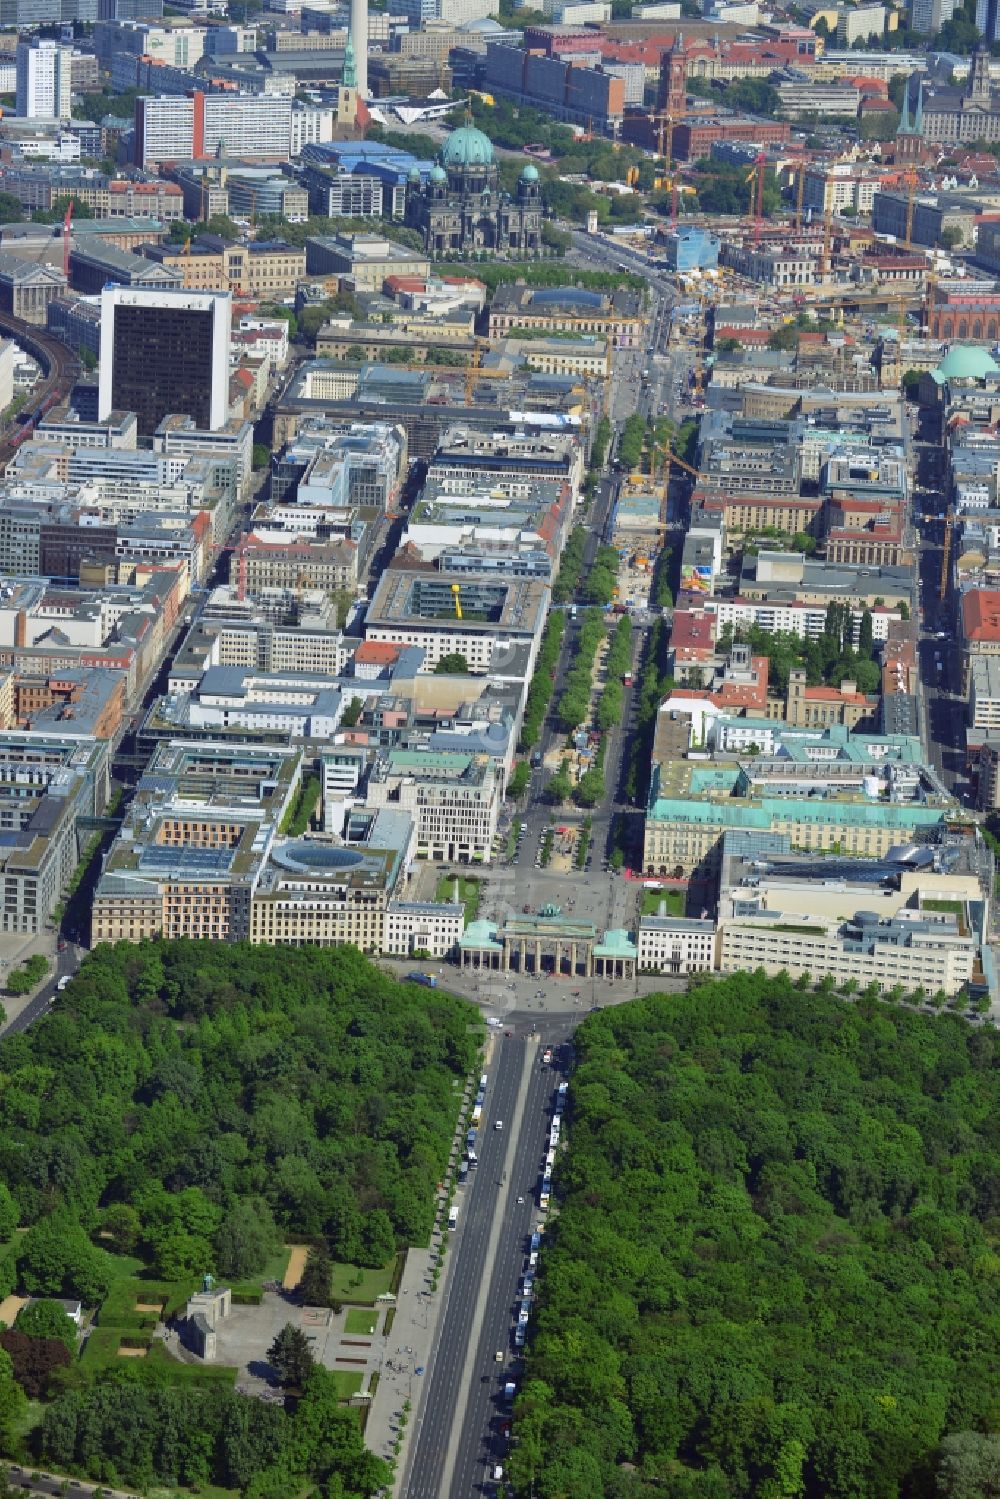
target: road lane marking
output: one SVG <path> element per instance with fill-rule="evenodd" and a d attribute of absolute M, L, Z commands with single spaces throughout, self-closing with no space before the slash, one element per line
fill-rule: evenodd
<path fill-rule="evenodd" d="M 488 1239 L 488 1245 L 482 1268 L 481 1287 L 471 1323 L 461 1383 L 465 1395 L 456 1402 L 438 1493 L 444 1496 L 450 1493 L 458 1451 L 460 1433 L 472 1395 L 479 1344 L 481 1339 L 487 1302 L 493 1285 L 493 1271 L 499 1245 L 500 1227 L 513 1183 L 514 1167 L 530 1081 L 537 1061 L 537 1038 L 529 1037 L 525 1048 L 525 1056 L 502 1168 L 505 1179 L 498 1192 Z"/>

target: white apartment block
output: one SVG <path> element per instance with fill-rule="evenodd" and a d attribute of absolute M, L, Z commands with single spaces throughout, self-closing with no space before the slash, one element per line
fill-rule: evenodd
<path fill-rule="evenodd" d="M 680 975 L 712 971 L 715 965 L 716 931 L 713 921 L 649 916 L 640 918 L 638 929 L 638 967 L 640 972 L 652 972 Z"/>
<path fill-rule="evenodd" d="M 752 625 L 769 632 L 791 632 L 803 639 L 816 640 L 822 635 L 826 618 L 826 606 L 795 602 L 779 603 L 740 598 L 728 599 L 719 597 L 705 600 L 705 611 L 716 614 L 719 634 L 729 624 L 735 629 Z M 873 640 L 886 641 L 890 624 L 900 618 L 898 610 L 877 608 L 871 610 Z M 855 641 L 858 636 L 863 610 L 855 609 L 853 615 Z"/>
<path fill-rule="evenodd" d="M 987 656 L 971 656 L 970 661 L 970 675 L 968 717 L 969 726 L 991 736 L 1000 735 L 1000 658 Z"/>
<path fill-rule="evenodd" d="M 68 120 L 71 115 L 71 70 L 72 48 L 47 39 L 35 38 L 29 41 L 19 41 L 16 52 L 16 106 L 18 117 Z"/>
<path fill-rule="evenodd" d="M 849 165 L 836 165 L 828 169 L 814 167 L 806 170 L 803 194 L 803 206 L 820 214 L 829 212 L 838 213 L 847 210 L 870 215 L 875 194 L 881 187 L 880 177 Z"/>
<path fill-rule="evenodd" d="M 204 99 L 204 155 L 213 156 L 224 141 L 228 155 L 285 159 L 290 151 L 292 101 L 289 97 L 240 95 L 236 96 L 206 95 Z"/>
<path fill-rule="evenodd" d="M 291 109 L 290 120 L 290 135 L 289 156 L 298 157 L 306 145 L 332 142 L 333 138 L 333 130 L 336 114 L 332 107 L 319 107 L 306 105 L 296 101 Z"/>
<path fill-rule="evenodd" d="M 137 100 L 135 151 L 135 165 L 146 167 L 164 160 L 190 160 L 193 155 L 193 130 L 194 106 L 192 98 L 147 97 Z"/>
<path fill-rule="evenodd" d="M 817 283 L 818 258 L 799 249 L 775 250 L 734 243 L 723 242 L 720 261 L 738 274 L 757 283 L 774 287 L 811 286 Z"/>
<path fill-rule="evenodd" d="M 464 908 L 461 903 L 390 902 L 385 914 L 382 952 L 400 957 L 414 957 L 426 955 L 437 960 L 447 959 L 455 952 L 465 927 Z"/>
<path fill-rule="evenodd" d="M 782 918 L 780 913 L 719 920 L 719 968 L 722 973 L 751 972 L 761 967 L 769 976 L 785 971 L 794 979 L 808 973 L 814 980 L 830 977 L 838 984 L 852 979 L 863 987 L 874 981 L 883 992 L 899 985 L 906 993 L 922 987 L 928 994 L 941 990 L 951 997 L 972 977 L 976 952 L 974 938 L 958 933 L 953 924 L 943 920 L 937 923 L 917 922 L 909 944 L 876 940 L 869 948 L 843 935 L 839 923 L 798 917 Z"/>
<path fill-rule="evenodd" d="M 223 142 L 229 157 L 283 160 L 289 157 L 293 101 L 289 97 L 273 95 L 215 95 L 196 92 L 190 97 L 176 96 L 142 97 L 137 100 L 135 150 L 136 164 L 144 167 L 166 160 L 213 157 Z"/>

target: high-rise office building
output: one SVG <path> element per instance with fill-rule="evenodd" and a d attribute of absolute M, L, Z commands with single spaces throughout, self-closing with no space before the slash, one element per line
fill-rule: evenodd
<path fill-rule="evenodd" d="M 910 0 L 910 28 L 924 35 L 931 35 L 937 32 L 954 14 L 957 7 L 957 0 Z"/>
<path fill-rule="evenodd" d="M 115 409 L 137 413 L 139 434 L 152 435 L 167 414 L 188 415 L 200 430 L 216 430 L 224 425 L 228 416 L 229 355 L 232 308 L 229 294 L 163 291 L 115 286 L 102 292 L 99 385 L 99 420 Z"/>
<path fill-rule="evenodd" d="M 986 43 L 992 43 L 1000 40 L 1000 7 L 997 0 L 977 0 L 976 19 L 976 25 Z"/>
<path fill-rule="evenodd" d="M 284 96 L 237 94 L 205 94 L 197 90 L 189 96 L 139 97 L 136 101 L 133 158 L 137 166 L 147 167 L 163 161 L 201 159 L 214 156 L 222 142 L 229 156 L 285 160 L 290 152 L 292 100 Z"/>
<path fill-rule="evenodd" d="M 71 115 L 71 102 L 72 48 L 48 39 L 35 38 L 18 42 L 16 53 L 16 108 L 18 116 L 24 118 L 69 119 Z"/>
<path fill-rule="evenodd" d="M 157 19 L 163 16 L 163 0 L 0 0 L 0 31 L 44 25 L 67 25 L 74 22 L 92 24 L 105 19 Z"/>

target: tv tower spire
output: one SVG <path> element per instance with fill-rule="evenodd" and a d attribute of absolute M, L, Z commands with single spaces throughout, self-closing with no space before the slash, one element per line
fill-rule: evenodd
<path fill-rule="evenodd" d="M 349 35 L 354 57 L 358 98 L 364 101 L 368 96 L 368 75 L 367 71 L 369 30 L 368 17 L 368 0 L 350 0 Z"/>

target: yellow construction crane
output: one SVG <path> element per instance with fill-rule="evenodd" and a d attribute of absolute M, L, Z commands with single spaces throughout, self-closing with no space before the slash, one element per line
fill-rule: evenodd
<path fill-rule="evenodd" d="M 456 619 L 460 621 L 463 619 L 463 615 L 461 603 L 461 588 L 459 583 L 453 583 L 451 586 L 454 602 L 455 614 Z"/>
<path fill-rule="evenodd" d="M 939 588 L 939 600 L 944 601 L 947 593 L 950 557 L 954 516 L 953 508 L 949 505 L 945 513 L 941 569 Z"/>
<path fill-rule="evenodd" d="M 925 321 L 930 292 L 930 277 L 923 290 L 916 288 L 910 291 L 890 291 L 881 296 L 876 289 L 863 305 L 874 308 L 883 304 L 887 310 L 892 307 L 897 308 L 897 326 L 901 320 L 907 306 L 915 310 L 921 306 L 925 308 Z M 808 305 L 814 309 L 838 308 L 843 318 L 843 305 L 858 305 L 858 294 L 856 290 L 838 289 L 830 293 L 807 299 Z"/>
<path fill-rule="evenodd" d="M 669 189 L 671 196 L 671 226 L 676 227 L 678 208 L 678 176 L 676 166 L 672 158 L 674 123 L 674 116 L 663 109 L 656 115 L 651 117 L 657 128 L 659 155 L 663 158 L 665 174 L 663 181 L 664 187 Z"/>
<path fill-rule="evenodd" d="M 465 376 L 465 403 L 466 407 L 471 405 L 473 389 L 476 383 L 481 379 L 509 379 L 512 372 L 507 370 L 493 369 L 484 369 L 476 365 L 468 367 Z"/>
<path fill-rule="evenodd" d="M 667 448 L 664 454 L 665 463 L 679 468 L 695 479 L 710 481 L 710 476 L 703 473 L 681 459 L 671 449 Z"/>
<path fill-rule="evenodd" d="M 803 206 L 806 175 L 806 165 L 803 161 L 798 167 L 798 180 L 796 200 L 795 227 L 797 231 L 801 231 L 803 220 Z"/>
<path fill-rule="evenodd" d="M 824 215 L 824 227 L 820 266 L 821 277 L 825 280 L 829 273 L 830 267 L 830 245 L 832 233 L 832 208 L 825 208 Z"/>
<path fill-rule="evenodd" d="M 908 189 L 905 227 L 904 248 L 909 251 L 912 247 L 912 230 L 915 207 L 915 195 L 918 182 L 918 177 L 915 171 L 911 169 L 906 174 L 904 178 Z"/>
<path fill-rule="evenodd" d="M 705 311 L 706 295 L 704 291 L 700 291 L 698 301 L 698 324 L 694 374 L 693 393 L 696 398 L 701 396 L 703 380 L 703 358 L 706 334 L 706 320 Z"/>

